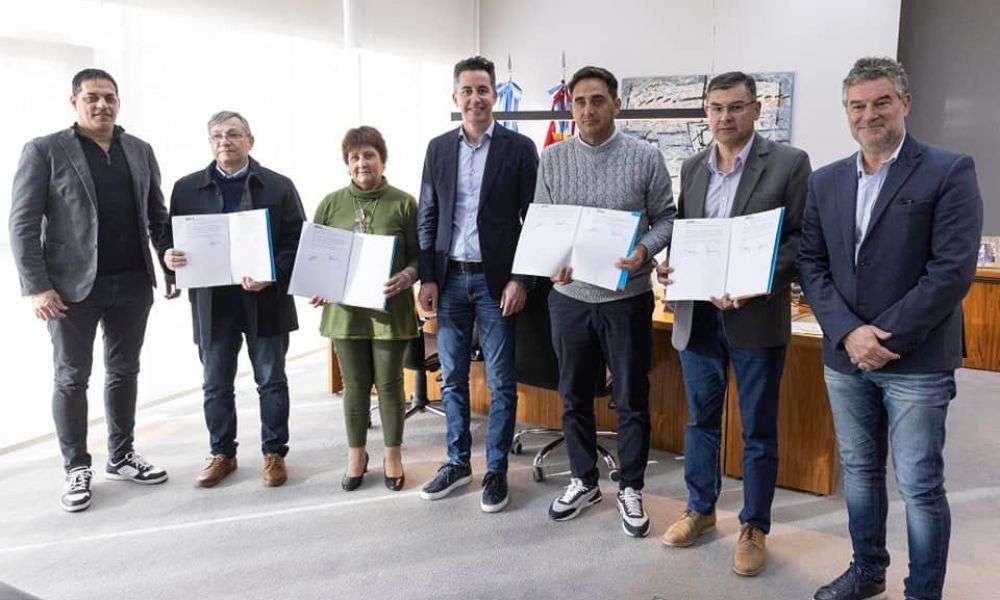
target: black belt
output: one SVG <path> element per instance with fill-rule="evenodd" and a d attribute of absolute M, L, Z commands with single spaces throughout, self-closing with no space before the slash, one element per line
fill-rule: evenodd
<path fill-rule="evenodd" d="M 448 264 L 449 269 L 464 273 L 483 273 L 483 267 L 481 262 L 465 262 L 449 259 Z"/>

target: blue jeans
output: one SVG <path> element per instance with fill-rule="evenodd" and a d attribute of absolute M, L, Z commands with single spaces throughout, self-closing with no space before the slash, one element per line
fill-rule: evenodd
<path fill-rule="evenodd" d="M 490 296 L 484 274 L 452 271 L 448 275 L 446 283 L 439 296 L 437 346 L 442 369 L 442 398 L 446 413 L 448 461 L 454 464 L 469 465 L 471 456 L 469 377 L 474 321 L 478 326 L 479 341 L 485 361 L 487 380 L 491 399 L 486 432 L 486 454 L 488 470 L 506 473 L 515 424 L 517 399 L 515 361 L 514 319 L 502 317 L 498 301 Z"/>
<path fill-rule="evenodd" d="M 945 492 L 943 451 L 948 403 L 957 394 L 953 371 L 922 374 L 896 374 L 875 372 L 846 374 L 826 368 L 825 373 L 838 444 L 855 562 L 866 574 L 874 578 L 882 578 L 890 561 L 886 546 L 887 491 L 886 486 L 886 459 L 890 449 L 898 487 L 905 504 L 909 553 L 909 576 L 905 581 L 905 596 L 917 600 L 937 600 L 941 598 L 945 575 L 950 534 L 950 511 Z"/>
<path fill-rule="evenodd" d="M 244 333 L 237 320 L 215 317 L 213 319 L 211 341 L 198 349 L 203 368 L 204 413 L 210 436 L 210 447 L 213 454 L 236 456 L 237 419 L 234 388 L 239 353 L 245 336 L 259 396 L 260 407 L 262 452 L 266 454 L 276 453 L 285 456 L 288 451 L 289 392 L 285 372 L 285 358 L 289 341 L 289 335 L 259 336 Z"/>
<path fill-rule="evenodd" d="M 689 493 L 688 509 L 707 515 L 714 510 L 721 488 L 720 456 L 721 444 L 721 422 L 728 377 L 727 363 L 731 363 L 736 376 L 744 447 L 743 458 L 743 486 L 744 504 L 739 517 L 740 523 L 753 525 L 768 533 L 771 525 L 771 510 L 775 489 L 778 465 L 778 430 L 777 426 L 780 384 L 784 365 L 785 346 L 765 348 L 731 348 L 725 337 L 720 312 L 708 303 L 698 302 L 695 308 L 690 341 L 686 349 L 680 353 L 689 417 L 685 430 L 685 446 L 684 455 L 685 479 Z"/>

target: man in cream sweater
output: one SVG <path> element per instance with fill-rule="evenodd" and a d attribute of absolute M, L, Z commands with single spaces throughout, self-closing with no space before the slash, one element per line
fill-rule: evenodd
<path fill-rule="evenodd" d="M 649 520 L 643 509 L 641 493 L 650 440 L 650 420 L 648 403 L 652 313 L 654 302 L 651 287 L 652 257 L 669 244 L 675 212 L 670 178 L 661 153 L 654 147 L 617 131 L 614 120 L 621 106 L 616 77 L 604 68 L 588 66 L 576 72 L 569 84 L 573 115 L 580 136 L 547 148 L 541 155 L 534 201 L 539 203 L 570 204 L 641 212 L 638 241 L 631 255 L 620 259 L 614 265 L 629 272 L 624 288 L 612 291 L 572 279 L 571 268 L 562 268 L 553 278 L 555 285 L 549 298 L 553 343 L 559 364 L 559 390 L 564 402 L 563 428 L 570 457 L 572 479 L 564 493 L 550 504 L 549 517 L 558 521 L 574 518 L 585 508 L 601 500 L 598 478 L 594 409 L 594 372 L 603 363 L 609 367 L 613 381 L 613 396 L 618 417 L 618 447 L 621 470 L 617 503 L 625 534 L 641 538 L 649 533 Z"/>

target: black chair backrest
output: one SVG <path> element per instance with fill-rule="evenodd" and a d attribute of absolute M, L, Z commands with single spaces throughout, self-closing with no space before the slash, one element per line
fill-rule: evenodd
<path fill-rule="evenodd" d="M 551 280 L 537 277 L 534 287 L 529 291 L 525 307 L 518 315 L 516 327 L 516 343 L 515 364 L 518 381 L 525 384 L 557 391 L 559 378 L 558 363 L 552 344 L 552 335 L 548 304 L 548 297 L 552 287 Z M 595 385 L 596 395 L 601 396 L 606 393 L 606 369 L 603 364 L 595 372 Z"/>

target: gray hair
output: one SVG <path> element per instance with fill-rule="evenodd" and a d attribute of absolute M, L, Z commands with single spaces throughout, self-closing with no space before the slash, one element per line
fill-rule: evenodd
<path fill-rule="evenodd" d="M 247 120 L 239 113 L 234 111 L 219 111 L 210 118 L 207 124 L 208 133 L 210 134 L 213 127 L 223 122 L 233 118 L 239 120 L 248 136 L 252 135 L 250 127 Z"/>
<path fill-rule="evenodd" d="M 847 76 L 843 81 L 842 100 L 846 107 L 847 101 L 847 92 L 850 87 L 866 82 L 884 78 L 889 80 L 893 85 L 898 96 L 904 98 L 910 95 L 910 90 L 908 76 L 902 64 L 896 60 L 886 57 L 863 57 L 856 61 Z"/>

